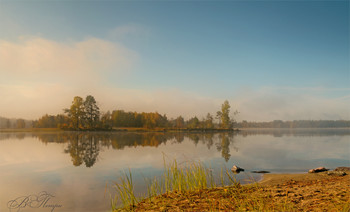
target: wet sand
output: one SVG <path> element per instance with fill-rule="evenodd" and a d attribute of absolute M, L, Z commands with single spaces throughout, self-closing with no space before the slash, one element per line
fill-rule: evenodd
<path fill-rule="evenodd" d="M 264 185 L 271 185 L 282 184 L 286 182 L 291 180 L 298 181 L 303 181 L 303 182 L 315 180 L 322 180 L 332 177 L 322 172 L 320 173 L 309 173 L 289 174 L 273 174 L 267 173 L 269 174 L 264 174 L 261 181 L 259 181 L 259 184 Z"/>
<path fill-rule="evenodd" d="M 350 172 L 345 172 L 348 174 L 344 176 L 332 175 L 328 175 L 326 171 L 321 173 L 290 174 L 265 174 L 259 183 L 264 189 L 264 191 L 272 194 L 276 202 L 281 202 L 285 201 L 292 202 L 298 210 L 311 211 L 327 211 L 350 210 Z"/>

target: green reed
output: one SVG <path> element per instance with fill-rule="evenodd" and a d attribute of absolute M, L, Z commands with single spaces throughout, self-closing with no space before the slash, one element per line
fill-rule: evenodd
<path fill-rule="evenodd" d="M 118 208 L 116 206 L 118 197 L 122 202 L 122 204 L 125 208 L 126 207 L 134 208 L 138 201 L 134 192 L 134 187 L 131 170 L 129 168 L 129 172 L 127 173 L 124 172 L 122 176 L 119 178 L 120 182 L 115 184 L 115 187 L 118 193 L 118 196 L 115 197 L 115 198 L 111 200 L 112 206 L 113 210 L 114 209 Z"/>
<path fill-rule="evenodd" d="M 147 186 L 147 193 L 143 195 L 150 201 L 157 195 L 174 191 L 182 193 L 190 191 L 199 191 L 208 188 L 214 188 L 218 186 L 215 182 L 212 172 L 212 170 L 206 167 L 200 162 L 186 162 L 181 165 L 175 160 L 167 164 L 165 158 L 163 158 L 164 166 L 164 172 L 159 178 L 155 177 L 152 179 L 144 179 Z M 115 211 L 117 203 L 116 199 L 121 199 L 121 208 L 132 210 L 140 200 L 134 192 L 134 185 L 132 179 L 132 174 L 129 168 L 129 174 L 124 173 L 120 178 L 119 181 L 116 185 L 118 196 L 111 200 L 113 210 Z M 227 177 L 231 185 L 239 184 L 234 177 L 230 175 L 229 171 L 226 168 L 226 173 L 220 175 L 223 187 Z"/>

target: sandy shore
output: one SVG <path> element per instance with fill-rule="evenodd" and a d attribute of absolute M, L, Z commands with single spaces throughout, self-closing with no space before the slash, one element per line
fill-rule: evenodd
<path fill-rule="evenodd" d="M 322 173 L 310 173 L 290 174 L 273 174 L 267 173 L 269 174 L 264 174 L 262 180 L 258 182 L 260 183 L 258 184 L 265 185 L 271 185 L 282 184 L 291 180 L 298 181 L 303 181 L 303 182 L 315 180 L 324 180 L 329 178 L 333 176 L 331 176 L 321 172 Z"/>
<path fill-rule="evenodd" d="M 238 185 L 227 187 L 221 187 L 188 192 L 172 192 L 160 195 L 151 199 L 147 199 L 142 201 L 133 208 L 134 211 L 350 211 L 350 171 L 345 176 L 331 175 L 324 173 L 286 174 L 265 174 L 262 180 L 258 183 L 243 185 Z"/>
<path fill-rule="evenodd" d="M 272 194 L 277 202 L 288 201 L 294 203 L 298 210 L 311 211 L 338 211 L 338 209 L 345 209 L 346 211 L 350 210 L 350 172 L 346 172 L 346 176 L 330 175 L 326 172 L 319 173 L 291 174 L 265 174 L 259 183 L 264 189 L 264 191 Z"/>

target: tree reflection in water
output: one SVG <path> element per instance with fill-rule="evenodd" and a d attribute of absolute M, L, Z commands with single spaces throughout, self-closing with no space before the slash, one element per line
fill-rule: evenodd
<path fill-rule="evenodd" d="M 224 158 L 227 163 L 231 156 L 230 152 L 230 148 L 229 148 L 231 143 L 234 143 L 234 135 L 233 133 L 225 134 L 221 133 L 220 135 L 219 133 L 219 142 L 216 144 L 218 152 L 219 151 L 221 151 L 221 154 L 223 158 Z M 238 148 L 234 146 L 233 148 L 237 151 L 238 151 Z"/>
<path fill-rule="evenodd" d="M 166 144 L 169 140 L 172 143 L 181 143 L 186 139 L 190 140 L 197 146 L 199 141 L 209 149 L 215 144 L 217 150 L 220 151 L 222 156 L 226 162 L 231 158 L 230 148 L 234 143 L 234 133 L 176 133 L 118 133 L 96 132 L 85 132 L 81 133 L 77 132 L 64 132 L 62 133 L 58 133 L 46 134 L 40 133 L 32 135 L 39 138 L 42 142 L 47 143 L 55 142 L 56 143 L 66 143 L 67 145 L 64 151 L 65 153 L 70 154 L 72 162 L 74 166 L 79 166 L 83 164 L 87 167 L 91 167 L 98 161 L 99 151 L 104 148 L 111 148 L 120 150 L 126 147 L 148 146 L 153 147 L 157 147 L 162 144 Z M 237 151 L 238 151 L 237 147 L 232 147 Z"/>
<path fill-rule="evenodd" d="M 88 167 L 92 167 L 95 163 L 99 154 L 99 150 L 100 150 L 98 139 L 95 135 L 91 134 L 76 134 L 76 135 L 69 137 L 66 142 L 68 143 L 68 147 L 63 151 L 70 154 L 74 166 L 79 166 L 84 162 L 85 166 Z"/>

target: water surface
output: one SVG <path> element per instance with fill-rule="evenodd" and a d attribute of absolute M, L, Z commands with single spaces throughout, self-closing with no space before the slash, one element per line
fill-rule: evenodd
<path fill-rule="evenodd" d="M 321 166 L 333 169 L 339 166 L 350 166 L 350 131 L 345 129 L 327 130 L 252 130 L 235 133 L 219 133 L 215 134 L 195 133 L 81 133 L 73 132 L 51 133 L 0 133 L 0 211 L 12 211 L 8 208 L 17 204 L 21 211 L 51 211 L 50 205 L 58 205 L 53 211 L 110 211 L 110 194 L 114 196 L 114 191 L 111 187 L 123 171 L 130 169 L 133 174 L 137 191 L 144 192 L 144 178 L 150 178 L 162 174 L 164 160 L 171 161 L 175 159 L 181 164 L 188 162 L 200 161 L 213 170 L 214 175 L 219 175 L 222 167 L 230 168 L 235 164 L 247 170 L 235 176 L 243 183 L 253 180 L 258 180 L 261 175 L 250 173 L 254 170 L 266 170 L 275 173 L 288 173 L 305 172 L 309 169 Z M 30 197 L 31 205 L 24 197 Z M 20 205 L 21 201 L 27 201 Z"/>

